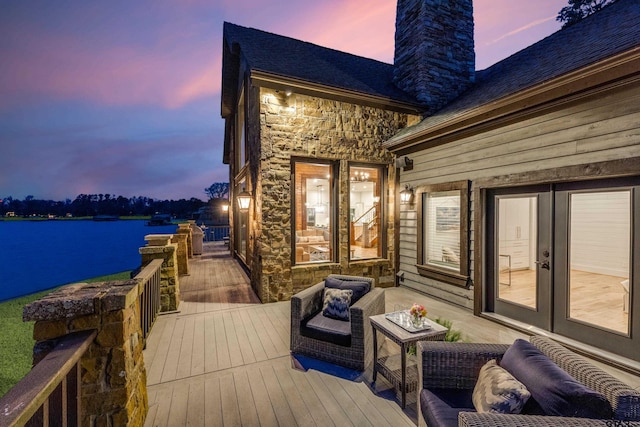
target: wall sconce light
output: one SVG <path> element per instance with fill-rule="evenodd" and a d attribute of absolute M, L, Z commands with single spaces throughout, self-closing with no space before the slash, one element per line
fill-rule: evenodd
<path fill-rule="evenodd" d="M 242 191 L 242 192 L 238 194 L 237 199 L 240 211 L 245 211 L 249 209 L 249 207 L 251 199 L 251 194 L 245 190 Z"/>
<path fill-rule="evenodd" d="M 407 184 L 406 186 L 405 184 L 405 189 L 400 192 L 400 196 L 401 204 L 409 204 L 411 201 L 413 197 L 413 188 L 412 188 Z"/>
<path fill-rule="evenodd" d="M 222 203 L 222 210 L 225 214 L 226 213 L 229 211 L 229 205 L 228 203 L 224 203 L 223 205 Z"/>
<path fill-rule="evenodd" d="M 396 168 L 403 168 L 404 171 L 412 170 L 413 168 L 413 160 L 406 156 L 398 158 L 397 158 L 395 162 Z"/>
<path fill-rule="evenodd" d="M 374 196 L 373 199 L 374 203 L 379 203 L 380 201 L 380 196 Z"/>

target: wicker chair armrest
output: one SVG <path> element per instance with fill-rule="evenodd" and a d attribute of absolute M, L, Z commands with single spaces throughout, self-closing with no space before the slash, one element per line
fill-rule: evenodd
<path fill-rule="evenodd" d="M 458 427 L 491 427 L 493 426 L 508 427 L 595 427 L 618 426 L 623 427 L 640 426 L 640 423 L 634 422 L 616 424 L 615 420 L 601 420 L 581 418 L 550 416 L 518 415 L 489 413 L 461 412 L 458 417 Z"/>
<path fill-rule="evenodd" d="M 432 341 L 419 341 L 417 347 L 419 358 L 419 384 L 422 384 L 422 388 L 447 388 L 472 389 L 475 385 L 480 369 L 488 360 L 495 359 L 500 361 L 509 344 L 468 343 Z"/>
<path fill-rule="evenodd" d="M 370 327 L 369 325 L 368 318 L 374 315 L 384 313 L 385 305 L 385 297 L 383 289 L 379 288 L 373 288 L 366 294 L 350 307 L 350 314 L 352 335 L 352 339 L 361 339 L 364 335 L 364 329 Z"/>
<path fill-rule="evenodd" d="M 291 317 L 292 325 L 299 325 L 302 320 L 314 313 L 318 312 L 322 307 L 322 291 L 324 288 L 324 282 L 319 283 L 301 291 L 293 296 L 291 299 Z"/>

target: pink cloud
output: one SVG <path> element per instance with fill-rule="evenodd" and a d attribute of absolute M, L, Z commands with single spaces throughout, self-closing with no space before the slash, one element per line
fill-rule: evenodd
<path fill-rule="evenodd" d="M 214 95 L 219 85 L 219 72 L 213 72 L 217 68 L 214 50 L 210 49 L 211 54 L 208 58 L 196 49 L 176 51 L 165 46 L 147 47 L 132 45 L 111 45 L 102 40 L 88 42 L 84 40 L 42 30 L 38 28 L 21 28 L 17 33 L 20 39 L 6 53 L 0 73 L 0 90 L 3 94 L 0 107 L 21 103 L 24 99 L 46 97 L 57 99 L 79 99 L 110 106 L 127 105 L 161 105 L 170 108 L 183 105 L 202 96 Z M 204 82 L 208 78 L 213 79 L 208 85 Z"/>
<path fill-rule="evenodd" d="M 476 63 L 478 69 L 483 69 L 516 52 L 525 48 L 558 30 L 562 26 L 554 20 L 558 11 L 567 4 L 567 0 L 540 0 L 533 2 L 506 0 L 474 0 L 475 37 Z"/>
<path fill-rule="evenodd" d="M 209 96 L 215 96 L 220 94 L 221 88 L 221 73 L 222 61 L 220 56 L 216 60 L 212 61 L 209 65 L 205 66 L 201 72 L 196 73 L 185 81 L 172 92 L 168 94 L 165 105 L 171 108 L 178 108 L 183 106 L 194 100 Z"/>
<path fill-rule="evenodd" d="M 396 2 L 392 0 L 373 0 L 365 2 L 358 0 L 348 0 L 338 2 L 310 3 L 303 17 L 298 16 L 286 22 L 286 26 L 281 26 L 280 34 L 291 36 L 323 46 L 389 63 L 393 62 L 395 23 Z"/>

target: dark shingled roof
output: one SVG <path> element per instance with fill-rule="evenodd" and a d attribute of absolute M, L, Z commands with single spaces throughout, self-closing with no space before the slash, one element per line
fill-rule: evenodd
<path fill-rule="evenodd" d="M 225 22 L 223 30 L 224 38 L 228 46 L 238 45 L 242 56 L 247 62 L 251 69 L 341 89 L 345 89 L 416 105 L 415 99 L 395 86 L 392 79 L 393 65 L 327 48 L 299 40 Z"/>
<path fill-rule="evenodd" d="M 492 102 L 570 72 L 639 46 L 640 42 L 640 0 L 619 0 L 600 11 L 569 27 L 563 29 L 499 62 L 485 70 L 476 72 L 476 83 L 467 91 L 443 109 L 414 126 L 402 130 L 384 145 L 391 146 L 397 140 L 445 122 L 469 110 Z"/>

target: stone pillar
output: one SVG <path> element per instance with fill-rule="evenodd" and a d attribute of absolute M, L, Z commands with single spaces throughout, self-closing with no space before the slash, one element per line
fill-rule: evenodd
<path fill-rule="evenodd" d="M 56 340 L 69 333 L 86 330 L 97 330 L 97 336 L 80 360 L 82 368 L 81 386 L 82 414 L 81 426 L 143 426 L 148 410 L 148 402 L 146 384 L 146 372 L 142 350 L 144 346 L 140 324 L 140 311 L 138 281 L 133 280 L 68 285 L 24 307 L 23 321 L 35 321 L 33 337 L 37 341 L 34 350 L 34 360 L 39 360 L 45 356 L 47 351 L 55 346 Z"/>
<path fill-rule="evenodd" d="M 180 233 L 178 234 L 174 234 L 171 240 L 172 243 L 177 244 L 177 267 L 178 275 L 189 275 L 188 249 L 188 235 L 184 233 Z"/>
<path fill-rule="evenodd" d="M 193 257 L 192 234 L 191 227 L 189 223 L 180 223 L 182 224 L 178 224 L 178 228 L 177 233 L 180 234 L 186 234 L 187 236 L 187 252 L 188 258 L 192 258 Z"/>
<path fill-rule="evenodd" d="M 177 261 L 178 244 L 169 242 L 174 235 L 167 235 L 153 234 L 145 236 L 145 241 L 147 241 L 147 246 L 139 248 L 139 252 L 142 258 L 142 266 L 145 266 L 154 259 L 162 259 L 163 263 L 161 269 L 161 312 L 177 310 L 180 302 L 179 282 L 178 278 Z"/>

